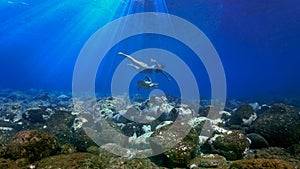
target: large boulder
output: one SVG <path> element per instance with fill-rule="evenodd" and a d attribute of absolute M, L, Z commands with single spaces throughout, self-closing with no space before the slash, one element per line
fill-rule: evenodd
<path fill-rule="evenodd" d="M 74 138 L 73 133 L 72 126 L 76 117 L 71 114 L 71 111 L 59 110 L 55 110 L 55 113 L 48 119 L 44 125 L 47 126 L 44 130 L 46 132 L 52 134 L 56 137 L 58 138 L 59 144 L 64 145 L 62 144 L 70 143 L 73 139 Z"/>
<path fill-rule="evenodd" d="M 269 147 L 269 145 L 266 139 L 264 138 L 260 135 L 255 133 L 250 133 L 252 134 L 248 134 L 247 136 L 251 141 L 250 149 L 254 149 L 267 148 Z"/>
<path fill-rule="evenodd" d="M 233 113 L 229 120 L 229 125 L 244 125 L 249 126 L 257 117 L 255 112 L 252 106 L 251 106 L 247 104 L 243 104 Z"/>
<path fill-rule="evenodd" d="M 292 108 L 283 104 L 275 104 L 268 110 L 264 113 L 256 120 L 252 126 L 253 131 L 261 135 L 267 140 L 270 145 L 271 146 L 275 146 L 287 148 L 288 147 L 299 142 L 300 132 L 300 117 L 298 113 Z"/>
<path fill-rule="evenodd" d="M 242 158 L 243 157 L 243 153 L 248 149 L 250 145 L 248 140 L 246 136 L 240 132 L 238 131 L 228 131 L 228 132 L 220 134 L 216 134 L 211 138 L 208 141 L 209 145 L 210 143 L 212 153 L 216 153 L 221 155 L 225 157 L 228 160 L 237 160 Z"/>
<path fill-rule="evenodd" d="M 35 130 L 26 130 L 28 131 L 23 131 L 16 134 L 13 138 L 9 146 L 9 152 L 12 158 L 15 159 L 24 158 L 28 158 L 30 162 L 34 161 L 56 154 L 58 150 L 58 142 L 56 138 L 50 134 L 41 131 Z"/>
<path fill-rule="evenodd" d="M 190 160 L 194 158 L 196 154 L 196 149 L 198 142 L 198 135 L 195 129 L 191 128 L 186 120 L 181 122 L 177 121 L 177 122 L 164 126 L 155 131 L 151 136 L 154 139 L 150 140 L 150 145 L 154 154 L 158 154 L 163 153 L 171 162 L 183 165 L 187 164 Z"/>

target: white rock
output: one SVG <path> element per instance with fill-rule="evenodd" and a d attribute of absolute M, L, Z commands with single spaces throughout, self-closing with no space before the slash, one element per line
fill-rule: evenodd
<path fill-rule="evenodd" d="M 207 158 L 214 158 L 216 156 L 213 154 L 204 154 L 206 155 L 202 155 L 202 157 Z"/>
<path fill-rule="evenodd" d="M 181 115 L 192 115 L 193 111 L 192 110 L 188 108 L 181 107 L 179 108 L 178 108 L 180 116 Z"/>
<path fill-rule="evenodd" d="M 186 104 L 182 104 L 179 106 L 186 109 L 190 107 Z"/>
<path fill-rule="evenodd" d="M 231 113 L 226 111 L 220 111 L 219 114 L 221 115 L 225 114 L 223 115 L 231 116 Z"/>
<path fill-rule="evenodd" d="M 113 118 L 114 114 L 114 113 L 111 109 L 105 108 L 101 110 L 100 111 L 101 117 L 106 118 L 104 119 L 109 119 Z M 104 112 L 103 114 L 101 113 Z"/>
<path fill-rule="evenodd" d="M 73 115 L 77 115 L 80 114 L 80 113 L 85 111 L 84 108 L 84 102 L 82 101 L 77 101 L 75 102 L 74 100 L 73 107 L 71 114 Z"/>
<path fill-rule="evenodd" d="M 47 114 L 48 112 L 50 116 L 51 116 L 55 113 L 52 109 L 48 108 L 46 110 Z"/>
<path fill-rule="evenodd" d="M 76 130 L 82 128 L 83 124 L 88 122 L 88 120 L 82 117 L 79 117 L 75 119 L 72 127 Z"/>
<path fill-rule="evenodd" d="M 264 104 L 260 107 L 267 107 L 271 108 L 271 106 L 266 105 L 268 104 Z"/>
<path fill-rule="evenodd" d="M 223 122 L 221 118 L 216 118 L 218 119 L 210 119 L 212 125 L 216 125 L 221 123 L 225 123 L 224 120 Z"/>
<path fill-rule="evenodd" d="M 192 164 L 192 166 L 191 164 L 189 168 L 191 169 L 198 168 L 198 166 L 196 164 Z"/>
<path fill-rule="evenodd" d="M 51 117 L 48 115 L 44 115 L 43 113 L 42 118 L 45 120 L 47 120 Z"/>
<path fill-rule="evenodd" d="M 157 118 L 150 116 L 145 116 L 145 118 L 146 122 L 150 122 L 155 120 Z"/>
<path fill-rule="evenodd" d="M 223 135 L 217 134 L 216 133 L 213 137 L 208 140 L 208 143 L 212 145 L 215 140 L 219 137 L 223 137 Z"/>
<path fill-rule="evenodd" d="M 12 131 L 14 129 L 10 127 L 0 127 L 0 130 L 5 131 Z"/>
<path fill-rule="evenodd" d="M 151 125 L 143 125 L 142 128 L 145 133 L 151 132 Z"/>
<path fill-rule="evenodd" d="M 259 104 L 256 102 L 254 103 L 250 103 L 249 105 L 255 110 L 257 110 L 261 108 Z"/>
<path fill-rule="evenodd" d="M 119 110 L 119 114 L 124 115 L 126 114 L 127 110 Z"/>
<path fill-rule="evenodd" d="M 135 133 L 134 132 L 133 136 L 129 137 L 128 139 L 130 143 L 136 142 L 135 141 L 137 137 L 137 134 Z"/>
<path fill-rule="evenodd" d="M 136 145 L 140 147 L 143 145 L 141 144 L 149 146 L 145 148 L 150 148 L 150 143 L 148 141 L 148 137 L 149 139 L 154 132 L 147 132 L 149 133 L 144 133 L 144 134 L 138 137 L 133 140 L 134 145 Z"/>
<path fill-rule="evenodd" d="M 117 123 L 117 126 L 121 128 L 119 129 L 123 129 L 126 125 L 123 123 Z"/>
<path fill-rule="evenodd" d="M 201 122 L 208 120 L 210 120 L 208 118 L 204 117 L 196 117 L 198 118 L 193 118 L 188 121 L 188 124 L 193 128 L 200 124 L 201 124 Z"/>
<path fill-rule="evenodd" d="M 159 106 L 150 106 L 149 108 L 145 110 L 146 112 L 152 114 L 156 114 L 158 112 L 159 108 Z"/>
<path fill-rule="evenodd" d="M 208 139 L 210 137 L 205 136 L 201 136 L 200 134 L 199 139 L 199 144 L 201 145 L 205 143 Z"/>
<path fill-rule="evenodd" d="M 62 100 L 68 99 L 70 98 L 70 97 L 64 94 L 61 95 L 56 98 Z"/>
<path fill-rule="evenodd" d="M 227 130 L 216 125 L 213 125 L 212 128 L 216 131 L 223 134 L 229 134 L 233 132 L 228 130 Z"/>
<path fill-rule="evenodd" d="M 255 112 L 254 114 L 249 117 L 249 119 L 242 119 L 244 125 L 251 125 L 257 118 L 257 116 Z"/>
<path fill-rule="evenodd" d="M 168 125 L 173 123 L 173 121 L 165 121 L 161 123 L 157 126 L 156 125 L 156 130 L 160 129 L 160 128 Z"/>
<path fill-rule="evenodd" d="M 167 112 L 167 113 L 171 112 L 171 110 L 175 107 L 167 103 L 164 103 L 160 105 L 158 110 L 161 112 Z"/>
<path fill-rule="evenodd" d="M 246 137 L 250 145 L 251 145 L 252 142 L 251 139 L 250 139 L 247 137 Z"/>

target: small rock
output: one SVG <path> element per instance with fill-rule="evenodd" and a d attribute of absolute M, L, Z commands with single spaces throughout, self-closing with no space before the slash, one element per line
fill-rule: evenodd
<path fill-rule="evenodd" d="M 286 159 L 291 157 L 291 154 L 289 153 L 288 152 L 285 148 L 277 147 L 268 147 L 270 148 L 262 149 L 262 150 L 268 153 L 273 156 L 278 156 L 278 157 Z"/>
<path fill-rule="evenodd" d="M 87 148 L 87 152 L 95 155 L 99 155 L 100 154 L 100 150 L 99 147 L 95 146 L 91 146 Z"/>
<path fill-rule="evenodd" d="M 95 155 L 87 153 L 74 153 L 72 154 L 63 154 L 46 158 L 43 159 L 35 163 L 36 166 L 38 166 L 38 168 L 71 168 L 104 168 L 104 166 L 108 165 L 107 161 L 101 161 L 101 159 L 97 156 L 99 155 Z"/>
<path fill-rule="evenodd" d="M 253 109 L 254 110 L 256 111 L 257 110 L 261 108 L 261 107 L 256 101 L 255 103 L 251 103 L 249 104 Z"/>
<path fill-rule="evenodd" d="M 247 169 L 251 168 L 256 169 L 272 169 L 270 168 L 279 169 L 294 169 L 294 167 L 290 164 L 287 162 L 283 160 L 275 159 L 244 159 L 246 160 L 241 160 L 233 162 L 230 167 L 230 169 Z"/>
<path fill-rule="evenodd" d="M 6 159 L 0 158 L 0 168 L 3 169 L 22 169 L 18 167 L 15 162 L 8 159 Z"/>
<path fill-rule="evenodd" d="M 258 116 L 266 112 L 270 109 L 270 106 L 269 106 L 265 104 L 261 106 L 260 109 L 259 108 L 256 112 Z"/>
<path fill-rule="evenodd" d="M 190 169 L 207 168 L 215 168 L 222 169 L 226 168 L 226 159 L 224 157 L 217 154 L 204 154 L 202 155 L 197 157 L 191 160 L 188 165 Z"/>
<path fill-rule="evenodd" d="M 151 125 L 143 125 L 142 128 L 142 130 L 146 133 L 151 132 Z"/>
<path fill-rule="evenodd" d="M 294 144 L 288 148 L 288 150 L 290 153 L 292 155 L 298 159 L 300 159 L 300 145 L 298 144 Z"/>
<path fill-rule="evenodd" d="M 33 98 L 36 100 L 42 100 L 46 101 L 50 99 L 51 99 L 51 98 L 50 94 L 46 92 L 41 92 L 43 93 L 40 93 Z"/>
<path fill-rule="evenodd" d="M 8 155 L 8 148 L 7 144 L 6 144 L 2 142 L 0 142 L 0 158 L 6 158 Z"/>
<path fill-rule="evenodd" d="M 76 152 L 76 151 L 75 147 L 71 144 L 67 144 L 69 143 L 62 145 L 61 148 L 61 154 L 71 154 Z"/>
<path fill-rule="evenodd" d="M 66 101 L 70 99 L 70 97 L 64 94 L 61 95 L 56 98 L 63 101 Z"/>
<path fill-rule="evenodd" d="M 277 159 L 288 160 L 292 158 L 292 156 L 286 149 L 277 147 L 268 147 L 270 148 L 257 149 L 254 151 L 250 151 L 252 150 L 247 151 L 247 158 L 251 159 L 254 158 L 274 159 Z"/>

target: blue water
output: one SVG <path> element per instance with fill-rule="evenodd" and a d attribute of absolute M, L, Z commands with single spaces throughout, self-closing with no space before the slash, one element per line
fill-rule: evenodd
<path fill-rule="evenodd" d="M 30 0 L 0 0 L 0 88 L 24 89 L 35 88 L 49 90 L 71 91 L 73 72 L 77 57 L 86 41 L 99 29 L 113 20 L 130 14 L 144 12 L 163 12 L 179 16 L 194 24 L 206 34 L 218 52 L 226 74 L 227 86 L 227 93 L 228 97 L 291 96 L 296 96 L 300 94 L 300 47 L 300 1 L 294 0 L 283 1 L 279 0 L 268 1 L 264 0 L 245 1 L 229 0 L 212 1 L 200 0 L 154 0 L 150 1 L 136 0 L 80 0 L 76 1 L 68 0 L 61 1 L 57 0 L 46 1 Z M 197 75 L 197 82 L 202 96 L 210 96 L 210 85 L 209 78 L 201 61 L 196 59 L 193 53 L 185 46 L 174 40 L 167 37 L 150 35 L 143 35 L 130 38 L 113 47 L 105 57 L 104 63 L 99 67 L 96 82 L 96 90 L 104 95 L 109 93 L 111 78 L 116 68 L 124 58 L 115 55 L 119 50 L 129 54 L 145 48 L 161 48 L 177 54 L 188 64 L 193 73 Z M 161 89 L 168 94 L 178 95 L 178 85 L 167 83 L 163 77 L 153 76 L 153 81 L 160 81 Z M 141 75 L 132 80 L 130 87 L 130 92 L 150 92 L 137 89 L 136 81 L 146 76 Z"/>

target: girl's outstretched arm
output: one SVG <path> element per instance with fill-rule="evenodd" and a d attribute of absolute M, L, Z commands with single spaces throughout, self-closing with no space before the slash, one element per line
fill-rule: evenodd
<path fill-rule="evenodd" d="M 137 60 L 131 56 L 123 53 L 122 52 L 118 52 L 118 54 L 124 56 L 128 59 L 133 63 L 136 65 L 145 69 L 150 69 L 154 67 L 155 66 L 150 66 L 143 62 Z"/>

